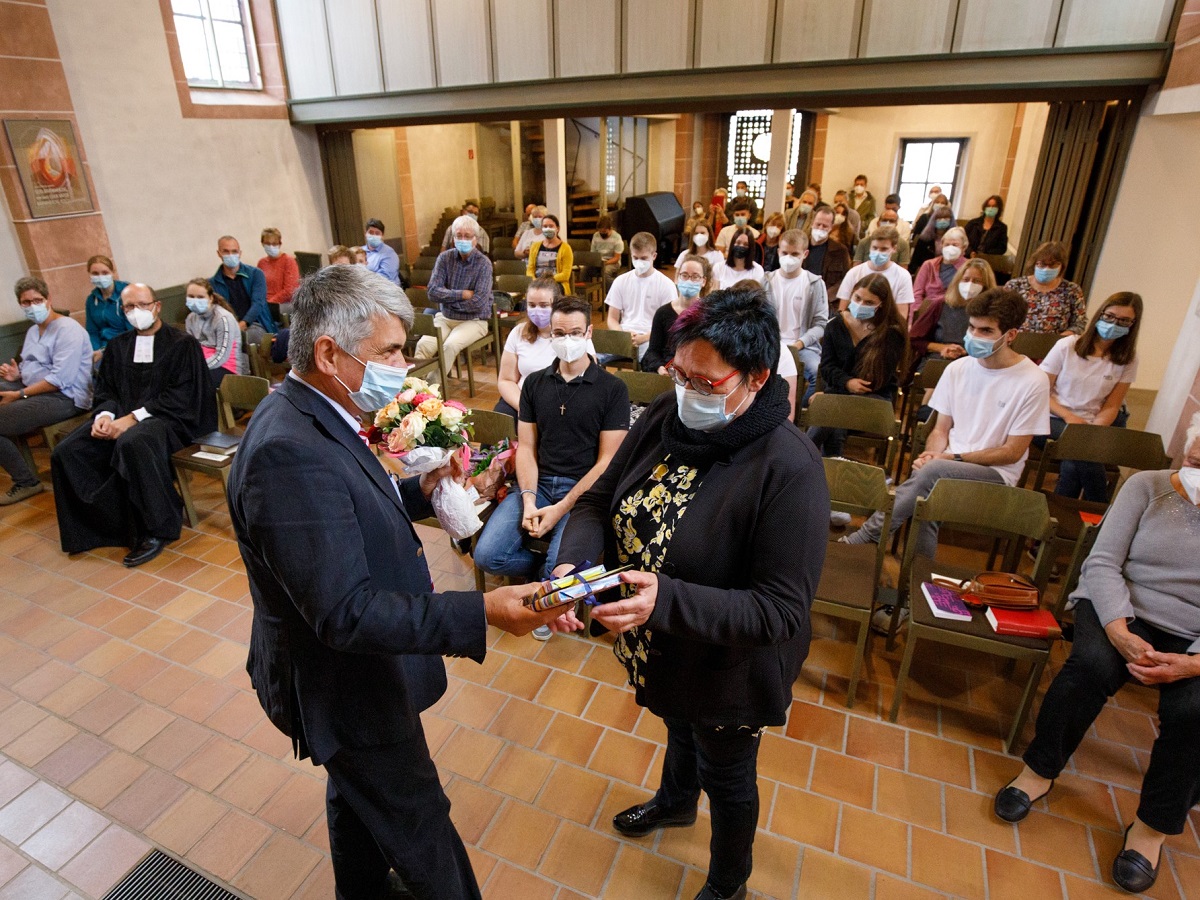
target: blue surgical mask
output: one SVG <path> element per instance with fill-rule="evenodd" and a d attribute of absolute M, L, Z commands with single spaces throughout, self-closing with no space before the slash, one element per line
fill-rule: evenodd
<path fill-rule="evenodd" d="M 1036 281 L 1040 284 L 1047 284 L 1057 278 L 1061 270 L 1060 267 L 1047 267 L 1035 266 L 1034 275 Z"/>
<path fill-rule="evenodd" d="M 230 253 L 228 254 L 223 254 L 221 258 L 224 266 L 229 269 L 235 269 L 239 268 L 240 262 L 240 253 Z"/>
<path fill-rule="evenodd" d="M 986 207 L 983 211 L 984 215 L 989 218 L 996 218 L 999 213 L 998 207 Z"/>
<path fill-rule="evenodd" d="M 552 309 L 548 307 L 528 307 L 526 313 L 529 320 L 536 327 L 540 330 L 549 326 L 551 321 Z"/>
<path fill-rule="evenodd" d="M 699 295 L 702 285 L 701 283 L 690 281 L 677 279 L 676 283 L 678 291 L 681 297 L 689 299 Z"/>
<path fill-rule="evenodd" d="M 478 218 L 478 214 L 469 212 L 465 214 L 473 220 L 477 220 Z"/>
<path fill-rule="evenodd" d="M 94 275 L 89 277 L 93 286 L 102 290 L 107 290 L 113 288 L 114 279 L 112 275 Z"/>
<path fill-rule="evenodd" d="M 990 341 L 979 339 L 967 333 L 964 339 L 963 346 L 969 356 L 978 359 L 984 359 L 989 357 L 997 351 L 1002 343 L 1000 340 Z"/>
<path fill-rule="evenodd" d="M 38 325 L 43 324 L 49 316 L 50 308 L 46 303 L 36 303 L 24 308 L 23 306 L 22 311 L 26 319 Z"/>
<path fill-rule="evenodd" d="M 398 368 L 374 361 L 364 362 L 352 354 L 347 353 L 365 368 L 361 387 L 356 391 L 352 391 L 339 378 L 338 381 L 349 393 L 350 400 L 364 413 L 374 412 L 388 405 L 402 390 L 409 371 L 409 367 Z"/>
<path fill-rule="evenodd" d="M 536 216 L 531 218 L 531 223 L 534 229 L 540 229 L 542 226 L 542 217 Z"/>
<path fill-rule="evenodd" d="M 951 224 L 951 218 L 942 218 L 935 221 L 935 229 L 940 230 L 948 230 Z"/>
<path fill-rule="evenodd" d="M 542 228 L 542 234 L 546 240 L 553 239 L 556 233 L 556 228 L 550 226 L 546 226 Z"/>
<path fill-rule="evenodd" d="M 873 250 L 869 252 L 869 259 L 872 265 L 878 268 L 884 267 L 889 261 L 891 256 L 890 252 L 882 251 L 875 251 Z"/>
<path fill-rule="evenodd" d="M 1096 324 L 1096 332 L 1101 339 L 1106 340 L 1115 340 L 1124 337 L 1130 333 L 1130 328 L 1101 320 Z"/>
<path fill-rule="evenodd" d="M 471 253 L 474 248 L 474 243 L 470 240 L 456 240 L 454 242 L 455 248 L 457 252 L 465 256 Z"/>
<path fill-rule="evenodd" d="M 185 304 L 190 311 L 199 315 L 203 315 L 209 310 L 209 300 L 206 298 L 200 298 L 186 297 Z"/>
<path fill-rule="evenodd" d="M 851 299 L 848 305 L 848 310 L 853 318 L 861 320 L 868 320 L 874 317 L 877 307 L 859 303 Z"/>
<path fill-rule="evenodd" d="M 281 252 L 281 245 L 263 245 L 266 256 L 273 259 L 278 258 Z"/>
<path fill-rule="evenodd" d="M 676 385 L 677 410 L 681 422 L 688 428 L 703 432 L 713 432 L 724 428 L 736 415 L 742 403 L 731 413 L 726 412 L 726 395 L 717 394 L 705 395 L 690 389 Z"/>
<path fill-rule="evenodd" d="M 382 235 L 366 234 L 365 237 L 365 241 L 367 246 L 373 249 L 377 249 L 382 245 L 383 241 Z"/>

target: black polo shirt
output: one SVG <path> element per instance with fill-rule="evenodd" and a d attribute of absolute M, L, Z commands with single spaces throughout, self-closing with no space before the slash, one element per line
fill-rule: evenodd
<path fill-rule="evenodd" d="M 244 321 L 251 306 L 252 301 L 247 289 L 248 279 L 237 275 L 226 279 L 229 291 L 228 301 L 239 321 Z"/>
<path fill-rule="evenodd" d="M 599 450 L 599 436 L 602 431 L 628 430 L 630 426 L 630 406 L 627 388 L 623 382 L 593 361 L 582 375 L 566 383 L 559 373 L 559 360 L 555 361 L 550 367 L 529 374 L 522 385 L 519 414 L 520 421 L 536 425 L 538 430 L 537 456 L 539 475 L 566 477 L 578 482 L 596 463 Z"/>

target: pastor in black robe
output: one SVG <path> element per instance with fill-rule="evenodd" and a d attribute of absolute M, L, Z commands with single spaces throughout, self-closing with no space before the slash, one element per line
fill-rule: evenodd
<path fill-rule="evenodd" d="M 182 524 L 181 500 L 174 485 L 170 455 L 217 427 L 215 397 L 201 345 L 187 333 L 163 323 L 153 337 L 153 361 L 134 362 L 138 332 L 131 330 L 111 339 L 102 358 L 96 383 L 93 416 L 109 411 L 119 418 L 143 409 L 148 415 L 115 440 L 93 438 L 90 422 L 77 429 L 57 445 L 50 459 L 62 549 L 71 554 L 102 546 L 135 546 L 143 536 L 173 541 L 180 537 Z"/>

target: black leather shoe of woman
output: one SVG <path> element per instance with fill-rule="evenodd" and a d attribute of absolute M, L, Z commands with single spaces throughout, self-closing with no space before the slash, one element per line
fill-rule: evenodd
<path fill-rule="evenodd" d="M 1015 787 L 1011 783 L 998 792 L 994 801 L 994 810 L 997 816 L 1007 822 L 1014 823 L 1022 821 L 1028 814 L 1033 804 L 1037 801 L 1048 795 L 1054 784 L 1053 779 L 1047 791 L 1035 798 L 1031 798 L 1023 791 Z"/>
<path fill-rule="evenodd" d="M 659 807 L 653 799 L 644 804 L 638 804 L 615 815 L 613 819 L 614 829 L 627 836 L 636 837 L 644 836 L 661 827 L 689 826 L 695 823 L 697 816 L 696 808 L 669 810 Z"/>
<path fill-rule="evenodd" d="M 1146 857 L 1138 851 L 1126 848 L 1123 844 L 1123 849 L 1114 859 L 1112 867 L 1112 876 L 1115 883 L 1125 891 L 1136 894 L 1144 893 L 1155 883 L 1161 863 L 1162 852 L 1160 848 L 1158 860 L 1153 866 Z M 1126 843 L 1132 823 L 1125 831 Z"/>

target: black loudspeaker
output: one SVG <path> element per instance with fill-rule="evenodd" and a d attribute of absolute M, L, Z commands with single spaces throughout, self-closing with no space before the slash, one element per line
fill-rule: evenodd
<path fill-rule="evenodd" d="M 678 253 L 685 219 L 685 212 L 674 193 L 664 191 L 626 198 L 622 218 L 622 234 L 627 241 L 636 233 L 644 231 L 654 235 L 658 246 L 658 258 L 657 263 L 659 267 L 672 264 Z"/>

